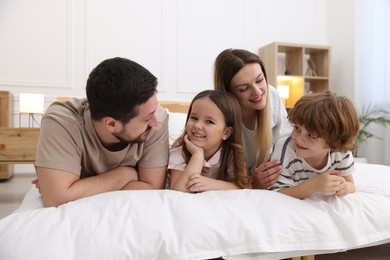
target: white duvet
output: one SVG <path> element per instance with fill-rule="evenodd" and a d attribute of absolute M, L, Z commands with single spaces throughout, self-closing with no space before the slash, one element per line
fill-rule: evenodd
<path fill-rule="evenodd" d="M 326 197 L 316 195 L 304 200 L 295 199 L 276 192 L 260 190 L 217 191 L 198 194 L 189 194 L 167 190 L 159 191 L 120 191 L 107 193 L 68 203 L 57 208 L 43 208 L 39 193 L 33 186 L 16 212 L 0 221 L 0 260 L 51 259 L 119 259 L 204 259 L 222 256 L 227 259 L 271 259 L 342 251 L 390 242 L 390 167 L 370 164 L 357 164 L 358 172 L 354 175 L 357 188 L 357 192 L 342 198 L 336 196 Z"/>

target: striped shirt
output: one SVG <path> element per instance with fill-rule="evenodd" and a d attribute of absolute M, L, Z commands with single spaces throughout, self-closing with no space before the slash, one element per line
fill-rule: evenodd
<path fill-rule="evenodd" d="M 277 190 L 288 187 L 295 186 L 310 178 L 314 177 L 324 172 L 331 170 L 335 170 L 342 171 L 342 176 L 346 176 L 354 173 L 355 169 L 353 157 L 351 151 L 345 153 L 329 151 L 328 158 L 326 166 L 321 169 L 316 169 L 312 167 L 302 158 L 298 157 L 295 151 L 295 145 L 289 134 L 280 138 L 275 142 L 271 156 L 271 160 L 279 160 L 282 166 L 282 171 L 278 181 L 273 186 L 268 189 L 273 190 Z"/>

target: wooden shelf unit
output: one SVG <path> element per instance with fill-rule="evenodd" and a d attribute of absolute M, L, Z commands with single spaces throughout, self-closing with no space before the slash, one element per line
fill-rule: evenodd
<path fill-rule="evenodd" d="M 259 55 L 265 65 L 267 72 L 268 83 L 276 87 L 279 85 L 289 85 L 289 97 L 286 101 L 286 107 L 292 107 L 302 95 L 312 92 L 321 92 L 330 89 L 331 73 L 330 74 L 331 51 L 331 47 L 327 46 L 299 44 L 274 42 L 259 49 Z M 309 62 L 312 66 L 313 70 L 310 69 Z"/>
<path fill-rule="evenodd" d="M 11 109 L 13 108 L 11 107 L 12 101 L 12 95 L 10 92 L 6 91 L 0 91 L 0 127 L 10 127 L 12 124 Z M 9 164 L 2 164 L 4 165 L 0 165 L 0 180 L 3 179 L 9 179 L 13 174 L 13 165 Z"/>

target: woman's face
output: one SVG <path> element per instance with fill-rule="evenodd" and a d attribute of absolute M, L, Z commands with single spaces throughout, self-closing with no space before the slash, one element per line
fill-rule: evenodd
<path fill-rule="evenodd" d="M 262 69 L 258 63 L 251 63 L 246 65 L 236 74 L 234 76 L 231 81 L 231 93 L 236 97 L 240 104 L 243 112 L 251 112 L 263 109 L 266 105 L 268 85 L 264 76 Z"/>

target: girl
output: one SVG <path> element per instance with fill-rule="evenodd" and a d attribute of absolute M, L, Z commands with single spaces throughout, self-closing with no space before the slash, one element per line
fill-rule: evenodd
<path fill-rule="evenodd" d="M 170 153 L 168 168 L 171 181 L 170 188 L 174 190 L 183 191 L 193 193 L 214 190 L 220 190 L 246 188 L 250 188 L 250 179 L 247 173 L 245 153 L 242 146 L 241 127 L 241 117 L 240 106 L 236 99 L 229 93 L 211 90 L 206 90 L 198 94 L 191 102 L 186 121 L 185 131 L 174 143 Z"/>
<path fill-rule="evenodd" d="M 277 160 L 267 162 L 267 156 L 274 141 L 281 136 L 291 132 L 291 128 L 288 123 L 286 110 L 275 88 L 268 85 L 266 71 L 263 63 L 258 56 L 248 51 L 239 49 L 226 49 L 218 55 L 215 61 L 214 78 L 214 89 L 232 93 L 236 97 L 240 104 L 242 113 L 242 127 L 248 160 L 247 165 L 252 176 L 254 188 L 260 188 L 264 189 L 270 187 L 278 180 L 281 168 Z"/>

